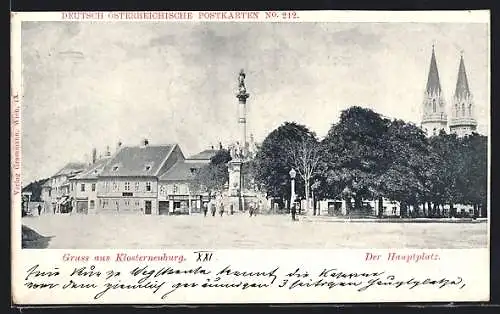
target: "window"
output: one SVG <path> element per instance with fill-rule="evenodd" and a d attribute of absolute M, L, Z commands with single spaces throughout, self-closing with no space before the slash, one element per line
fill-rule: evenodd
<path fill-rule="evenodd" d="M 465 104 L 462 104 L 462 115 L 465 116 Z"/>
<path fill-rule="evenodd" d="M 81 185 L 81 192 L 85 192 L 85 185 L 83 182 Z"/>
<path fill-rule="evenodd" d="M 119 167 L 118 165 L 114 165 L 112 168 L 112 171 L 117 171 Z"/>
<path fill-rule="evenodd" d="M 139 201 L 135 201 L 135 206 L 139 206 L 140 204 L 140 202 Z"/>
<path fill-rule="evenodd" d="M 161 185 L 160 188 L 160 194 L 165 195 L 166 194 L 166 190 L 164 185 Z"/>
<path fill-rule="evenodd" d="M 455 116 L 458 117 L 459 115 L 459 106 L 457 103 L 455 106 Z"/>
<path fill-rule="evenodd" d="M 95 201 L 93 200 L 92 199 L 89 203 L 89 207 L 90 209 L 94 209 L 95 205 Z"/>
<path fill-rule="evenodd" d="M 50 197 L 51 197 L 51 193 L 52 194 L 50 189 L 49 188 L 48 195 Z"/>
<path fill-rule="evenodd" d="M 151 183 L 150 182 L 146 182 L 146 191 L 151 191 Z"/>
<path fill-rule="evenodd" d="M 130 205 L 130 201 L 129 200 L 125 200 L 124 203 L 127 207 L 128 206 Z"/>
<path fill-rule="evenodd" d="M 139 182 L 135 182 L 135 191 L 139 191 Z"/>
<path fill-rule="evenodd" d="M 91 188 L 92 191 L 95 191 L 96 189 L 96 184 L 94 183 L 92 183 Z"/>
<path fill-rule="evenodd" d="M 71 183 L 70 188 L 71 186 L 71 191 L 75 190 L 74 189 L 74 186 L 73 185 L 75 184 Z"/>
<path fill-rule="evenodd" d="M 130 182 L 125 182 L 125 189 L 124 187 L 125 191 L 129 191 L 130 189 Z"/>
<path fill-rule="evenodd" d="M 469 116 L 472 116 L 472 104 L 469 104 Z"/>
<path fill-rule="evenodd" d="M 173 192 L 174 194 L 178 193 L 178 189 L 179 190 L 177 185 L 174 185 L 173 188 Z"/>
<path fill-rule="evenodd" d="M 113 182 L 113 191 L 116 191 L 118 188 L 118 186 L 116 182 Z"/>
<path fill-rule="evenodd" d="M 432 101 L 433 108 L 433 112 L 435 113 L 437 108 L 436 107 L 436 101 L 434 98 Z"/>

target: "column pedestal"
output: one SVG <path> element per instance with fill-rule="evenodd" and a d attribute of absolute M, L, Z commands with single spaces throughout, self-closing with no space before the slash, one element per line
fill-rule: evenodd
<path fill-rule="evenodd" d="M 241 170 L 243 162 L 238 159 L 234 159 L 229 161 L 228 165 L 229 177 L 229 200 L 233 205 L 235 212 L 244 210 L 241 197 L 242 189 L 242 179 Z"/>

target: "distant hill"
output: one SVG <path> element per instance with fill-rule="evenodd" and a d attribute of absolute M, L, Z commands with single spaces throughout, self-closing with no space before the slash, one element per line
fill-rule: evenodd
<path fill-rule="evenodd" d="M 22 192 L 30 192 L 32 193 L 31 200 L 37 202 L 41 201 L 41 197 L 42 185 L 50 179 L 48 178 L 44 178 L 46 179 L 43 179 L 32 182 L 26 186 L 22 189 Z"/>

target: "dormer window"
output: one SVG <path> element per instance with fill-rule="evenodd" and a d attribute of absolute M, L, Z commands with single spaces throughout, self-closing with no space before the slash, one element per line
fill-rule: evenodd
<path fill-rule="evenodd" d="M 115 165 L 112 167 L 112 171 L 117 171 L 119 169 L 119 165 Z"/>
<path fill-rule="evenodd" d="M 197 170 L 196 168 L 190 168 L 190 170 L 191 174 L 195 174 Z"/>
<path fill-rule="evenodd" d="M 150 171 L 152 169 L 153 163 L 147 163 L 146 165 L 145 163 L 144 170 L 145 171 Z"/>

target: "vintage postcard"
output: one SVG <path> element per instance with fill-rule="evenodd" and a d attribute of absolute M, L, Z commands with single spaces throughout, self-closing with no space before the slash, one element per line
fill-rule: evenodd
<path fill-rule="evenodd" d="M 72 304 L 341 303 L 489 301 L 490 129 L 490 11 L 383 12 L 367 11 L 236 11 L 139 12 L 60 12 L 11 14 L 12 244 L 12 302 L 17 305 Z"/>

